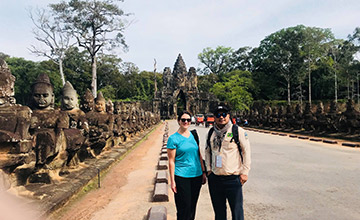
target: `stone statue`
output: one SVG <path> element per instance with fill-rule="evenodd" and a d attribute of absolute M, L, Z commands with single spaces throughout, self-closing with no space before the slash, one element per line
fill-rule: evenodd
<path fill-rule="evenodd" d="M 87 89 L 81 100 L 80 107 L 81 110 L 85 112 L 85 113 L 90 112 L 94 110 L 94 97 L 92 93 L 89 89 Z"/>
<path fill-rule="evenodd" d="M 31 87 L 31 98 L 30 102 L 32 107 L 33 112 L 31 120 L 31 124 L 30 131 L 35 140 L 36 167 L 39 169 L 43 168 L 51 170 L 63 167 L 65 162 L 67 161 L 62 158 L 67 157 L 66 146 L 66 141 L 64 135 L 63 129 L 69 128 L 69 118 L 67 114 L 57 109 L 53 109 L 54 98 L 53 87 L 48 76 L 45 74 L 40 74 Z M 41 172 L 31 176 L 30 175 L 29 182 L 44 182 L 48 183 L 51 181 L 49 173 Z"/>
<path fill-rule="evenodd" d="M 341 132 L 342 131 L 350 134 L 354 134 L 358 132 L 359 131 L 360 123 L 360 114 L 354 107 L 354 101 L 350 99 L 349 98 L 346 104 L 346 111 L 344 111 L 341 115 L 339 123 Z"/>
<path fill-rule="evenodd" d="M 30 105 L 31 103 L 31 108 L 34 110 L 49 110 L 54 109 L 53 107 L 54 99 L 53 86 L 50 82 L 50 81 L 49 77 L 45 74 L 40 74 L 37 79 L 35 83 L 31 86 L 31 92 L 32 90 Z"/>
<path fill-rule="evenodd" d="M 0 59 L 0 106 L 7 105 L 14 105 L 16 102 L 14 95 L 15 94 L 14 90 L 15 76 L 12 75 L 8 66 L 4 59 Z"/>
<path fill-rule="evenodd" d="M 24 170 L 25 172 L 34 170 L 34 166 L 28 164 L 35 160 L 35 155 L 32 149 L 32 142 L 29 130 L 31 119 L 31 115 L 32 113 L 29 107 L 16 104 L 16 101 L 14 97 L 14 86 L 15 78 L 12 74 L 5 61 L 0 58 L 0 152 L 2 156 L 0 156 L 0 173 L 2 169 L 7 173 L 15 172 L 18 186 L 26 183 L 28 175 L 24 178 L 21 177 Z"/>
<path fill-rule="evenodd" d="M 125 124 L 126 123 L 122 121 L 121 109 L 122 107 L 120 102 L 116 101 L 115 103 L 114 101 L 114 135 L 117 140 L 117 145 L 126 141 Z"/>
<path fill-rule="evenodd" d="M 301 104 L 297 104 L 295 108 L 295 113 L 293 117 L 293 123 L 294 129 L 300 130 L 303 129 L 304 121 L 303 111 L 302 108 Z"/>
<path fill-rule="evenodd" d="M 110 113 L 108 114 L 113 114 L 114 112 L 114 106 L 113 102 L 109 99 L 106 103 L 106 112 Z"/>
<path fill-rule="evenodd" d="M 99 92 L 95 100 L 94 111 L 90 111 L 86 113 L 86 115 L 89 125 L 89 135 L 90 147 L 94 156 L 100 154 L 104 147 L 108 146 L 107 142 L 113 135 L 113 126 L 114 122 L 113 115 L 106 112 L 106 101 L 101 92 Z"/>
<path fill-rule="evenodd" d="M 317 104 L 317 109 L 315 115 L 313 123 L 314 124 L 315 130 L 318 133 L 325 132 L 327 129 L 328 119 L 324 110 L 324 106 L 322 102 L 320 101 L 318 105 Z"/>
<path fill-rule="evenodd" d="M 316 119 L 312 111 L 311 110 L 311 106 L 309 102 L 307 102 L 305 106 L 305 110 L 303 114 L 304 123 L 303 124 L 303 128 L 307 131 L 311 132 L 315 130 L 314 123 L 314 122 Z"/>
<path fill-rule="evenodd" d="M 61 110 L 66 113 L 69 118 L 69 127 L 64 129 L 65 137 L 66 137 L 67 145 L 66 149 L 68 154 L 67 165 L 77 165 L 79 159 L 77 154 L 80 149 L 84 146 L 85 138 L 89 130 L 88 124 L 85 113 L 81 110 L 79 108 L 78 100 L 78 96 L 76 91 L 73 87 L 71 83 L 67 81 L 64 86 L 62 90 Z M 80 160 L 84 160 L 81 157 Z"/>

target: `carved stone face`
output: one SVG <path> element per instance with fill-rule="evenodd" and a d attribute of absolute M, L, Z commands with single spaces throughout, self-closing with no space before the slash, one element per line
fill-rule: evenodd
<path fill-rule="evenodd" d="M 114 105 L 114 113 L 116 114 L 120 114 L 121 112 L 121 106 L 119 102 L 115 102 Z"/>
<path fill-rule="evenodd" d="M 41 83 L 37 84 L 35 84 L 33 88 L 32 95 L 33 102 L 36 109 L 52 109 L 52 104 L 54 100 L 54 96 L 52 87 L 48 85 Z"/>
<path fill-rule="evenodd" d="M 114 112 L 114 105 L 111 101 L 110 99 L 106 104 L 106 112 L 110 113 L 111 114 L 115 113 Z"/>
<path fill-rule="evenodd" d="M 72 93 L 65 93 L 62 98 L 62 106 L 63 110 L 71 110 L 78 107 L 78 98 L 76 94 Z"/>
<path fill-rule="evenodd" d="M 96 100 L 95 105 L 95 111 L 103 113 L 104 112 L 106 112 L 106 105 L 105 101 L 101 100 Z"/>

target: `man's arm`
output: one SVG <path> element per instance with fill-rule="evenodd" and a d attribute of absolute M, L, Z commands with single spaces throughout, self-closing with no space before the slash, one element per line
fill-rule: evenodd
<path fill-rule="evenodd" d="M 249 138 L 247 132 L 243 129 L 239 127 L 239 136 L 240 146 L 242 151 L 242 155 L 243 159 L 241 168 L 240 173 L 240 180 L 243 185 L 246 181 L 247 181 L 249 172 L 250 171 L 251 161 L 251 151 Z"/>

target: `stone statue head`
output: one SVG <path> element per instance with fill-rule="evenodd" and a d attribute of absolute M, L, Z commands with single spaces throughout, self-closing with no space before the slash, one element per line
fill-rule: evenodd
<path fill-rule="evenodd" d="M 97 96 L 95 100 L 95 110 L 96 112 L 105 113 L 106 111 L 106 101 L 104 97 L 103 96 L 102 92 L 98 92 Z"/>
<path fill-rule="evenodd" d="M 83 112 L 88 112 L 93 111 L 94 107 L 94 97 L 92 93 L 89 89 L 87 89 L 81 100 L 81 110 L 85 111 Z"/>
<path fill-rule="evenodd" d="M 42 73 L 37 77 L 36 81 L 32 84 L 31 89 L 32 92 L 31 97 L 31 105 L 32 109 L 46 110 L 53 109 L 54 99 L 53 87 L 47 74 Z"/>
<path fill-rule="evenodd" d="M 119 101 L 115 101 L 114 104 L 114 113 L 117 114 L 121 114 L 121 105 Z"/>
<path fill-rule="evenodd" d="M 316 113 L 319 114 L 324 114 L 324 107 L 323 102 L 320 101 L 317 107 L 317 109 Z"/>
<path fill-rule="evenodd" d="M 14 90 L 15 76 L 12 75 L 10 70 L 8 67 L 7 63 L 2 59 L 0 59 L 0 105 L 15 104 L 16 102 L 15 98 L 14 97 Z"/>
<path fill-rule="evenodd" d="M 114 106 L 113 102 L 109 99 L 106 103 L 106 112 L 110 113 L 111 114 L 115 113 L 114 112 Z"/>
<path fill-rule="evenodd" d="M 78 96 L 76 91 L 73 87 L 71 83 L 68 81 L 67 81 L 64 86 L 62 90 L 62 94 L 61 107 L 62 110 L 68 110 L 77 109 L 78 107 Z"/>

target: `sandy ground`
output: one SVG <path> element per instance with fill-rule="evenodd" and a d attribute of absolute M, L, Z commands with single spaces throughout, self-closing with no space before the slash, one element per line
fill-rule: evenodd
<path fill-rule="evenodd" d="M 159 157 L 162 145 L 162 137 L 164 133 L 164 123 L 149 135 L 147 139 L 140 144 L 122 160 L 112 167 L 101 183 L 101 188 L 92 191 L 88 193 L 80 199 L 71 203 L 62 209 L 61 213 L 62 217 L 56 217 L 56 219 L 67 220 L 102 220 L 117 219 L 121 220 L 144 219 L 148 211 L 152 206 L 162 204 L 160 203 L 152 203 L 151 198 L 153 191 L 156 172 L 156 167 Z M 164 204 L 170 212 L 174 212 L 168 202 Z M 50 219 L 54 219 L 53 215 Z"/>

